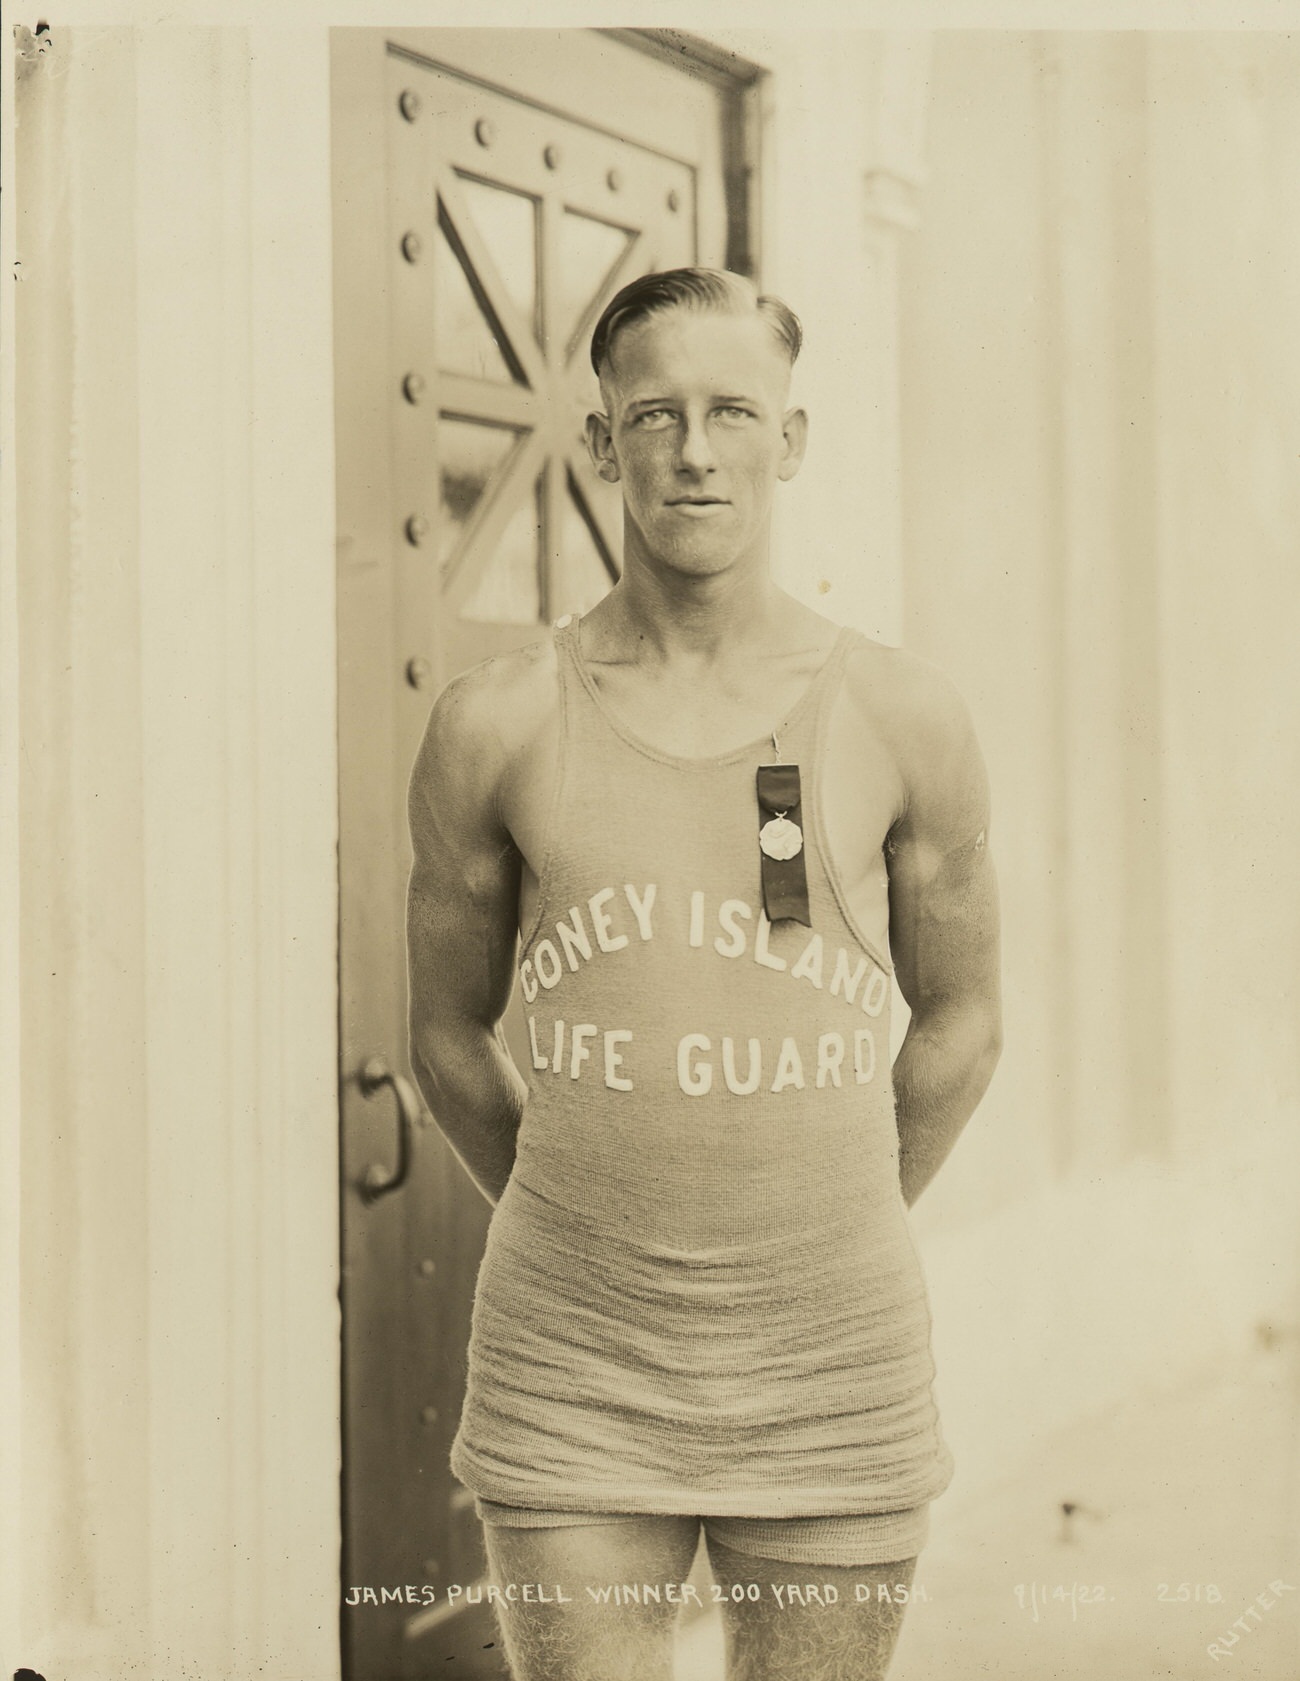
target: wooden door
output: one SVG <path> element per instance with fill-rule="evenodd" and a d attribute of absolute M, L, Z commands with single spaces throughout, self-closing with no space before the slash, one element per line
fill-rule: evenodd
<path fill-rule="evenodd" d="M 437 689 L 466 666 L 537 637 L 551 619 L 593 605 L 619 573 L 619 497 L 588 470 L 581 423 L 597 394 L 586 351 L 592 323 L 611 292 L 642 271 L 696 261 L 743 267 L 745 98 L 733 78 L 672 41 L 621 31 L 336 31 L 332 64 L 338 444 L 344 1546 L 342 1631 L 345 1673 L 354 1680 L 501 1674 L 491 1617 L 467 1601 L 484 1565 L 472 1498 L 451 1478 L 446 1459 L 461 1407 L 472 1289 L 489 1211 L 414 1098 L 407 1061 L 403 905 L 409 858 L 404 802 L 411 761 Z"/>

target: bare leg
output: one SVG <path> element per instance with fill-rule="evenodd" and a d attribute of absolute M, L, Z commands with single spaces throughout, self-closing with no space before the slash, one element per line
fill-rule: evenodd
<path fill-rule="evenodd" d="M 712 1540 L 708 1550 L 714 1575 L 724 1594 L 729 1681 L 789 1681 L 883 1681 L 897 1640 L 905 1605 L 897 1598 L 897 1586 L 910 1587 L 916 1559 L 848 1567 L 784 1563 L 736 1551 Z M 745 1587 L 758 1583 L 761 1598 L 730 1598 L 733 1583 Z M 827 1600 L 826 1586 L 838 1590 L 838 1599 L 828 1604 L 811 1599 L 805 1588 L 813 1584 Z M 787 1591 L 792 1584 L 802 1591 L 798 1596 Z"/>
<path fill-rule="evenodd" d="M 696 1518 L 638 1516 L 610 1523 L 537 1529 L 512 1528 L 485 1523 L 484 1532 L 491 1575 L 497 1585 L 540 1583 L 550 1592 L 557 1583 L 572 1602 L 548 1605 L 511 1602 L 495 1607 L 514 1681 L 672 1681 L 673 1633 L 679 1606 L 668 1602 L 627 1605 L 597 1602 L 585 1589 L 600 1590 L 613 1583 L 666 1585 L 686 1581 L 695 1555 L 699 1527 Z"/>

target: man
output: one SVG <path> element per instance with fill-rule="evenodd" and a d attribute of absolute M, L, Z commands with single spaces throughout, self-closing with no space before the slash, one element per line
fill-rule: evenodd
<path fill-rule="evenodd" d="M 801 329 L 788 308 L 735 276 L 697 268 L 644 277 L 611 300 L 592 338 L 604 409 L 586 422 L 593 465 L 624 496 L 624 574 L 605 600 L 547 640 L 455 680 L 435 705 L 410 787 L 414 861 L 409 904 L 413 1065 L 434 1116 L 495 1210 L 476 1294 L 467 1399 L 451 1463 L 476 1496 L 498 1582 L 558 1584 L 552 1604 L 507 1603 L 503 1631 L 516 1681 L 668 1681 L 675 1615 L 702 1526 L 724 1609 L 732 1680 L 871 1681 L 887 1668 L 929 1505 L 952 1474 L 930 1395 L 929 1313 L 905 1211 L 933 1175 L 982 1095 L 999 1052 L 996 891 L 986 844 L 986 778 L 965 710 L 945 680 L 916 658 L 836 627 L 774 586 L 768 565 L 771 499 L 804 456 L 807 416 L 786 404 Z M 500 1032 L 518 956 L 530 1040 L 527 1076 L 514 1067 Z M 892 979 L 913 1012 L 892 1076 L 888 1064 Z M 594 1597 L 612 1582 L 657 1588 L 629 1606 Z M 785 1583 L 820 1583 L 824 1603 L 791 1603 Z"/>

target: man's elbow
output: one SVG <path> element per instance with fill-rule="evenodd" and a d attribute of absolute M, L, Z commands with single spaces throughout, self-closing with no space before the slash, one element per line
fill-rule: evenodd
<path fill-rule="evenodd" d="M 439 1114 L 461 1088 L 465 1080 L 490 1054 L 493 1031 L 484 1024 L 443 1007 L 435 1011 L 412 1009 L 408 1026 L 408 1053 L 412 1072 L 426 1102 L 435 1115 Z"/>
<path fill-rule="evenodd" d="M 977 1022 L 973 1024 L 973 1059 L 981 1095 L 987 1089 L 1001 1056 L 1003 1045 L 1003 1028 L 1000 1008 L 995 1005 L 986 1007 L 980 1011 Z"/>
<path fill-rule="evenodd" d="M 968 1082 L 981 1096 L 991 1079 L 1001 1056 L 1003 1038 L 1001 1009 L 996 999 L 968 998 L 936 1014 L 932 1030 L 934 1040 L 948 1042 L 954 1060 L 961 1064 Z"/>
<path fill-rule="evenodd" d="M 443 1075 L 447 1061 L 447 1047 L 443 1038 L 427 1019 L 419 1019 L 413 1011 L 408 1028 L 408 1053 L 412 1073 L 423 1096 L 430 1108 L 437 1112 L 443 1084 Z"/>

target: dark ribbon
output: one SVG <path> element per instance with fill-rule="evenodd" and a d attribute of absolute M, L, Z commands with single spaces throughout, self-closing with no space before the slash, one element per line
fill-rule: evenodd
<path fill-rule="evenodd" d="M 793 858 L 782 860 L 770 857 L 760 849 L 762 890 L 765 910 L 769 920 L 790 919 L 811 927 L 805 864 L 806 835 L 804 845 Z M 782 814 L 802 831 L 800 772 L 796 763 L 758 766 L 756 782 L 760 831 L 771 818 Z"/>

